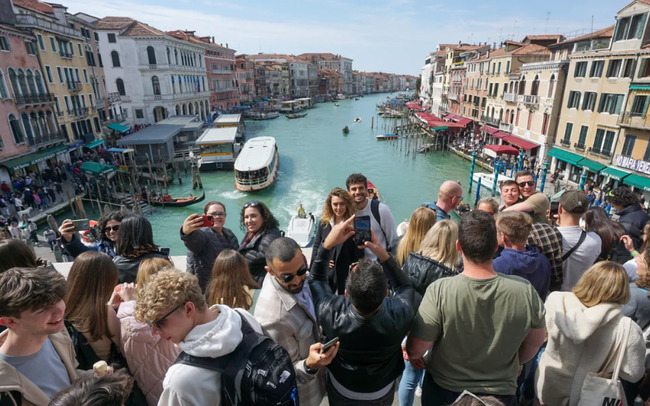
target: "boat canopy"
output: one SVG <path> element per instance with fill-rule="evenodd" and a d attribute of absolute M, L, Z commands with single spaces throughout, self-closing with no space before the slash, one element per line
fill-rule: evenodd
<path fill-rule="evenodd" d="M 247 171 L 258 170 L 269 166 L 273 159 L 276 149 L 276 142 L 274 137 L 257 137 L 251 139 L 246 142 L 235 162 L 235 170 L 240 171 Z"/>

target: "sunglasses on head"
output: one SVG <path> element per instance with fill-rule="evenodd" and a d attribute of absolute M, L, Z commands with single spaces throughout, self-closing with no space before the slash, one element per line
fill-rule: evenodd
<path fill-rule="evenodd" d="M 174 312 L 183 306 L 185 304 L 181 304 L 177 306 L 169 312 L 160 318 L 155 321 L 150 324 L 158 329 L 161 329 L 161 323 L 165 321 L 165 319 L 171 315 Z"/>
<path fill-rule="evenodd" d="M 533 181 L 525 181 L 517 183 L 521 187 L 528 185 L 526 186 L 534 186 L 535 182 Z"/>
<path fill-rule="evenodd" d="M 117 232 L 119 230 L 120 226 L 119 225 L 115 225 L 113 226 L 108 226 L 104 227 L 103 232 L 106 233 L 107 233 L 112 230 Z"/>
<path fill-rule="evenodd" d="M 289 283 L 297 276 L 302 276 L 306 274 L 308 270 L 309 269 L 305 267 L 302 267 L 294 274 L 280 275 L 284 283 Z"/>
<path fill-rule="evenodd" d="M 253 200 L 255 201 L 248 201 L 244 203 L 243 207 L 245 210 L 245 208 L 258 206 L 261 202 L 257 200 Z"/>

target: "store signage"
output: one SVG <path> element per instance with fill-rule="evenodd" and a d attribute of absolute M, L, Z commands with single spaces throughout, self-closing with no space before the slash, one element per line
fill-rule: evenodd
<path fill-rule="evenodd" d="M 620 167 L 633 170 L 642 173 L 650 175 L 650 162 L 635 159 L 617 154 L 616 159 L 616 165 Z"/>

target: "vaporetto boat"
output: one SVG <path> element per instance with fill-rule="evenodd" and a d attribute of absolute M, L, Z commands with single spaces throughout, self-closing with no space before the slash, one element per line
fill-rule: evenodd
<path fill-rule="evenodd" d="M 235 186 L 237 190 L 246 191 L 255 191 L 264 189 L 272 185 L 276 181 L 279 164 L 279 157 L 275 137 L 255 137 L 246 142 L 235 162 Z"/>

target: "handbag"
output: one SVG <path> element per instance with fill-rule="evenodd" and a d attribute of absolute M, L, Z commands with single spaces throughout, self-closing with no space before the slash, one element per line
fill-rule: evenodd
<path fill-rule="evenodd" d="M 595 373 L 591 372 L 586 376 L 581 389 L 580 398 L 577 406 L 600 406 L 604 405 L 621 406 L 628 406 L 623 387 L 619 378 L 619 374 L 622 364 L 623 358 L 627 349 L 627 345 L 631 322 L 631 319 L 627 317 L 622 317 L 618 327 L 617 340 L 618 344 L 603 367 L 600 372 Z M 609 366 L 615 358 L 615 363 L 612 373 L 607 372 Z"/>

